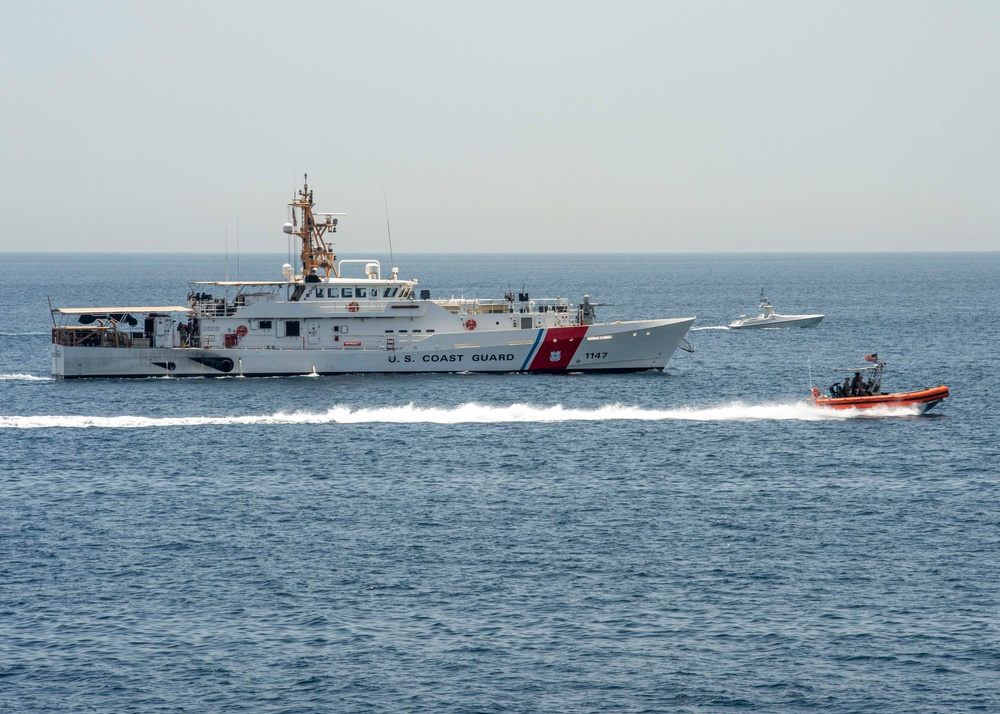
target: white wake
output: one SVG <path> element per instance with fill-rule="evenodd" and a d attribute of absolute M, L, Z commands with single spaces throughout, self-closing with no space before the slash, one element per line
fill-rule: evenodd
<path fill-rule="evenodd" d="M 261 415 L 156 417 L 132 415 L 118 416 L 56 415 L 22 416 L 0 416 L 0 428 L 26 429 L 39 428 L 92 428 L 115 429 L 202 426 L 276 425 L 385 423 L 390 424 L 476 424 L 634 421 L 699 421 L 703 422 L 796 420 L 801 421 L 843 420 L 856 417 L 905 416 L 916 414 L 916 409 L 907 407 L 882 407 L 864 410 L 833 410 L 819 409 L 804 402 L 750 405 L 737 402 L 715 407 L 687 407 L 672 409 L 652 409 L 616 404 L 605 405 L 597 408 L 566 408 L 561 405 L 547 406 L 516 404 L 497 406 L 469 403 L 450 408 L 419 407 L 412 404 L 381 408 L 353 408 L 338 405 L 324 412 L 295 411 Z"/>
<path fill-rule="evenodd" d="M 4 374 L 0 374 L 0 381 L 51 381 L 53 377 L 40 377 L 28 374 L 18 373 L 6 373 Z"/>

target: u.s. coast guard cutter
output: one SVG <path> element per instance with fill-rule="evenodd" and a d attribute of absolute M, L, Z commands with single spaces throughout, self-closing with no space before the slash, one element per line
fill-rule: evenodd
<path fill-rule="evenodd" d="M 52 309 L 53 316 L 63 321 L 52 328 L 52 374 L 62 378 L 196 376 L 248 376 L 359 373 L 454 372 L 601 372 L 663 369 L 696 318 L 658 319 L 597 324 L 589 296 L 573 307 L 565 298 L 532 299 L 526 294 L 507 294 L 501 299 L 430 299 L 429 291 L 417 289 L 418 280 L 400 278 L 395 267 L 384 277 L 378 260 L 337 260 L 330 239 L 337 228 L 339 214 L 313 212 L 313 193 L 306 184 L 289 205 L 292 217 L 283 230 L 301 239 L 301 273 L 285 263 L 279 281 L 225 281 L 192 283 L 186 306 L 122 306 Z"/>

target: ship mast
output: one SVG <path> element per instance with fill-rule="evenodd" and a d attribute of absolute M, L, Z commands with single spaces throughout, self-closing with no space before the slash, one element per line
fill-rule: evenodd
<path fill-rule="evenodd" d="M 301 258 L 303 274 L 306 279 L 311 275 L 318 275 L 321 269 L 328 279 L 331 275 L 340 278 L 335 265 L 336 257 L 332 247 L 334 243 L 323 238 L 328 233 L 335 233 L 339 220 L 333 216 L 346 215 L 342 213 L 314 213 L 312 209 L 314 205 L 313 193 L 308 186 L 306 173 L 303 189 L 297 192 L 297 196 L 289 205 L 292 216 L 292 223 L 286 223 L 283 232 L 298 236 L 301 240 Z M 301 217 L 300 225 L 297 210 Z"/>

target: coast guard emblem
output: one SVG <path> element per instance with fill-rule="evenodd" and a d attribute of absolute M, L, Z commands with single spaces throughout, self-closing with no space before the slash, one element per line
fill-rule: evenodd
<path fill-rule="evenodd" d="M 561 351 L 551 351 L 549 357 L 550 362 L 557 362 L 561 360 Z"/>

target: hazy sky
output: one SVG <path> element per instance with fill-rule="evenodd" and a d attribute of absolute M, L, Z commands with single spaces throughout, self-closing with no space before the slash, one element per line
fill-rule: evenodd
<path fill-rule="evenodd" d="M 227 228 L 232 251 L 238 222 L 241 251 L 286 253 L 285 206 L 306 171 L 320 211 L 344 211 L 337 249 L 345 255 L 386 251 L 385 185 L 395 251 L 733 251 L 998 250 L 1000 240 L 1000 2 L 843 2 L 543 2 L 371 2 L 143 2 L 4 0 L 0 25 L 0 242 L 3 250 L 112 251 L 224 251 Z"/>

